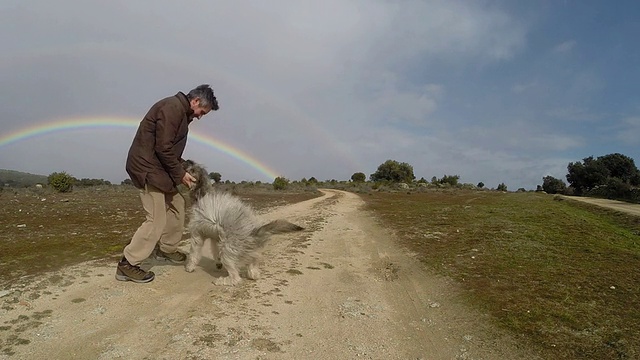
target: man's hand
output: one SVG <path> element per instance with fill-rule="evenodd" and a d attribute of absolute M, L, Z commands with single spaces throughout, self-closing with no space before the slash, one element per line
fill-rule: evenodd
<path fill-rule="evenodd" d="M 186 172 L 182 179 L 182 183 L 188 187 L 190 190 L 195 184 L 196 180 L 190 173 Z"/>

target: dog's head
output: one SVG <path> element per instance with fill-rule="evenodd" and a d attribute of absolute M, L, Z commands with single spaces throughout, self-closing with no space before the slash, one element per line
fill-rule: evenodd
<path fill-rule="evenodd" d="M 190 190 L 195 199 L 201 198 L 203 196 L 208 192 L 211 186 L 207 171 L 203 166 L 191 160 L 185 160 L 182 165 L 187 172 L 193 176 L 196 180 L 195 186 L 193 186 Z"/>
<path fill-rule="evenodd" d="M 204 182 L 208 182 L 209 180 L 207 170 L 201 165 L 191 160 L 185 160 L 183 163 L 183 168 L 195 178 L 197 183 Z"/>

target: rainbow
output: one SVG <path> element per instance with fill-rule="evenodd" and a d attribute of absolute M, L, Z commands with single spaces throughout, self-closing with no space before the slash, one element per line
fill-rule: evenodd
<path fill-rule="evenodd" d="M 114 127 L 129 128 L 137 128 L 140 120 L 129 118 L 107 117 L 96 117 L 94 118 L 82 118 L 59 120 L 36 124 L 16 130 L 7 134 L 0 134 L 0 147 L 32 138 L 65 131 L 90 128 Z M 253 156 L 245 152 L 209 135 L 190 130 L 189 135 L 189 139 L 210 147 L 242 162 L 259 172 L 271 181 L 281 175 L 276 171 Z"/>
<path fill-rule="evenodd" d="M 205 62 L 193 56 L 187 56 L 175 52 L 153 53 L 141 52 L 122 43 L 104 43 L 79 43 L 62 46 L 58 44 L 50 47 L 30 48 L 0 57 L 0 66 L 16 64 L 61 56 L 71 56 L 75 58 L 94 57 L 115 62 L 126 59 L 127 63 L 143 64 L 150 63 L 160 63 L 175 70 L 180 73 L 189 74 L 188 78 L 196 75 L 204 79 L 215 79 L 214 88 L 219 84 L 246 93 L 251 93 L 250 97 L 259 98 L 272 105 L 284 113 L 291 122 L 296 123 L 309 129 L 308 133 L 313 134 L 326 151 L 334 153 L 343 161 L 346 168 L 361 169 L 366 167 L 354 153 L 352 147 L 339 141 L 322 126 L 322 122 L 308 114 L 294 103 L 276 95 L 269 89 L 265 88 L 242 72 L 235 72 L 223 65 L 215 63 L 215 59 L 207 58 Z M 263 168 L 259 171 L 273 179 L 275 173 L 267 167 L 257 162 Z M 251 160 L 247 161 L 241 159 L 257 169 L 256 164 L 252 164 L 253 159 L 249 156 Z M 218 146 L 207 143 L 217 149 L 221 150 Z M 213 140 L 219 145 L 219 140 Z"/>

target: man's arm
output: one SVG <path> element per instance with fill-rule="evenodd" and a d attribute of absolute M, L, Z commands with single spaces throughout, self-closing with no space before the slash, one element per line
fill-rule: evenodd
<path fill-rule="evenodd" d="M 174 141 L 182 115 L 179 109 L 170 106 L 166 106 L 159 110 L 156 125 L 156 133 L 155 152 L 162 165 L 169 174 L 173 181 L 177 185 L 182 183 L 186 173 L 181 164 L 180 158 L 173 150 Z"/>

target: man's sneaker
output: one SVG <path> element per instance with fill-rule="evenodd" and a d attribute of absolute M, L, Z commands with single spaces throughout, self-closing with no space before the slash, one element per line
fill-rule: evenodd
<path fill-rule="evenodd" d="M 155 279 L 155 274 L 151 271 L 145 271 L 138 266 L 132 265 L 123 257 L 121 261 L 118 263 L 115 278 L 120 281 L 132 281 L 138 283 L 146 283 L 151 281 Z"/>
<path fill-rule="evenodd" d="M 177 251 L 172 253 L 166 253 L 157 248 L 155 254 L 155 259 L 158 260 L 166 260 L 170 261 L 174 263 L 181 263 L 185 261 L 186 259 L 186 255 L 182 253 Z"/>

